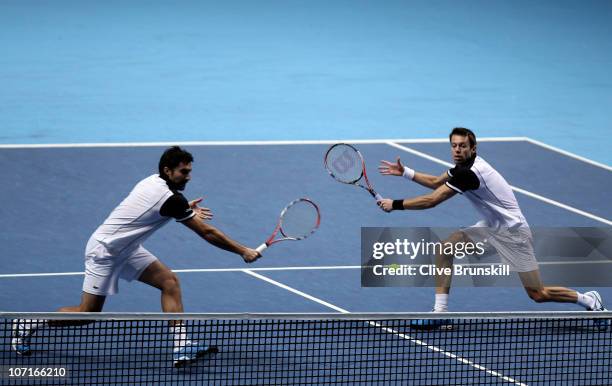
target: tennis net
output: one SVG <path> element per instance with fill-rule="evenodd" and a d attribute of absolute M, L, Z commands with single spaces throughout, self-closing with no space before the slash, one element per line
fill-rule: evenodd
<path fill-rule="evenodd" d="M 612 312 L 566 312 L 522 313 L 464 313 L 272 314 L 177 314 L 91 313 L 81 314 L 43 313 L 0 313 L 0 330 L 3 345 L 0 354 L 0 385 L 72 384 L 77 385 L 118 384 L 122 385 L 157 384 L 177 385 L 182 384 L 405 384 L 417 385 L 486 384 L 612 384 L 612 329 L 607 327 L 612 319 Z M 218 348 L 217 354 L 211 350 L 194 362 L 176 367 L 176 348 L 186 347 L 185 338 Z M 23 336 L 29 336 L 30 355 L 17 355 L 11 343 L 25 344 Z M 86 320 L 92 323 L 80 326 L 60 327 L 48 325 Z M 20 341 L 13 341 L 14 326 L 22 332 Z M 180 328 L 168 326 L 180 319 Z M 39 326 L 34 334 L 27 333 L 33 326 Z"/>

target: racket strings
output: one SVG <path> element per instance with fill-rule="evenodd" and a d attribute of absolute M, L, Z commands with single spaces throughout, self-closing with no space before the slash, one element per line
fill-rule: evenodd
<path fill-rule="evenodd" d="M 350 146 L 343 144 L 338 144 L 331 148 L 327 154 L 325 163 L 332 176 L 338 180 L 345 183 L 352 183 L 358 181 L 362 176 L 363 165 L 361 156 L 359 154 L 356 150 Z"/>
<path fill-rule="evenodd" d="M 305 200 L 298 200 L 287 207 L 283 212 L 281 216 L 281 223 L 280 230 L 283 236 L 286 237 L 298 239 L 302 239 L 313 233 L 319 225 L 320 221 L 320 215 L 317 207 L 312 202 Z"/>

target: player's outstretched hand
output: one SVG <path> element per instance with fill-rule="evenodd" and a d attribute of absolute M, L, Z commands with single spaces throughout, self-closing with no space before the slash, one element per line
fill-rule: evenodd
<path fill-rule="evenodd" d="M 392 162 L 384 160 L 382 160 L 378 168 L 379 172 L 384 175 L 402 176 L 404 172 L 404 166 L 401 162 L 400 157 L 397 157 L 396 162 Z"/>
<path fill-rule="evenodd" d="M 197 218 L 203 221 L 212 219 L 213 215 L 211 210 L 209 208 L 201 207 L 198 204 L 204 199 L 201 197 L 196 199 L 189 202 L 189 205 L 191 209 L 193 209 L 196 214 Z"/>
<path fill-rule="evenodd" d="M 243 260 L 247 263 L 251 263 L 255 261 L 262 256 L 261 255 L 261 254 L 255 250 L 250 248 L 245 248 L 245 250 L 242 254 L 242 256 Z"/>
<path fill-rule="evenodd" d="M 379 207 L 385 211 L 386 212 L 391 212 L 393 209 L 393 200 L 391 199 L 382 199 L 377 202 Z"/>

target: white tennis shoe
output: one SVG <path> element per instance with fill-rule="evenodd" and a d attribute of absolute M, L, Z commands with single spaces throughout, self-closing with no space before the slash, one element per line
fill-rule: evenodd
<path fill-rule="evenodd" d="M 607 311 L 604 305 L 600 294 L 596 291 L 590 291 L 585 293 L 585 296 L 588 296 L 595 300 L 594 305 L 589 311 Z M 606 331 L 610 326 L 610 320 L 606 319 L 594 319 L 593 321 L 596 327 L 601 331 Z"/>
<path fill-rule="evenodd" d="M 12 325 L 12 335 L 11 344 L 12 348 L 18 355 L 23 356 L 30 356 L 32 353 L 30 346 L 31 337 L 32 337 L 35 330 L 26 328 L 26 324 L 30 321 L 23 319 L 14 319 Z"/>
<path fill-rule="evenodd" d="M 199 358 L 207 354 L 212 353 L 218 353 L 218 348 L 214 346 L 199 346 L 196 342 L 188 341 L 184 346 L 175 348 L 173 353 L 174 365 L 175 367 L 179 368 L 194 362 Z"/>

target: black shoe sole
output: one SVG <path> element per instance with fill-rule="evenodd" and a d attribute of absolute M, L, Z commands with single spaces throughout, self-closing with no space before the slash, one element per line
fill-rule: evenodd
<path fill-rule="evenodd" d="M 210 346 L 207 350 L 199 352 L 196 356 L 196 357 L 190 360 L 184 360 L 174 363 L 174 367 L 177 368 L 182 368 L 191 364 L 195 362 L 199 359 L 206 355 L 211 354 L 215 354 L 219 352 L 219 351 L 218 347 L 214 346 Z"/>

